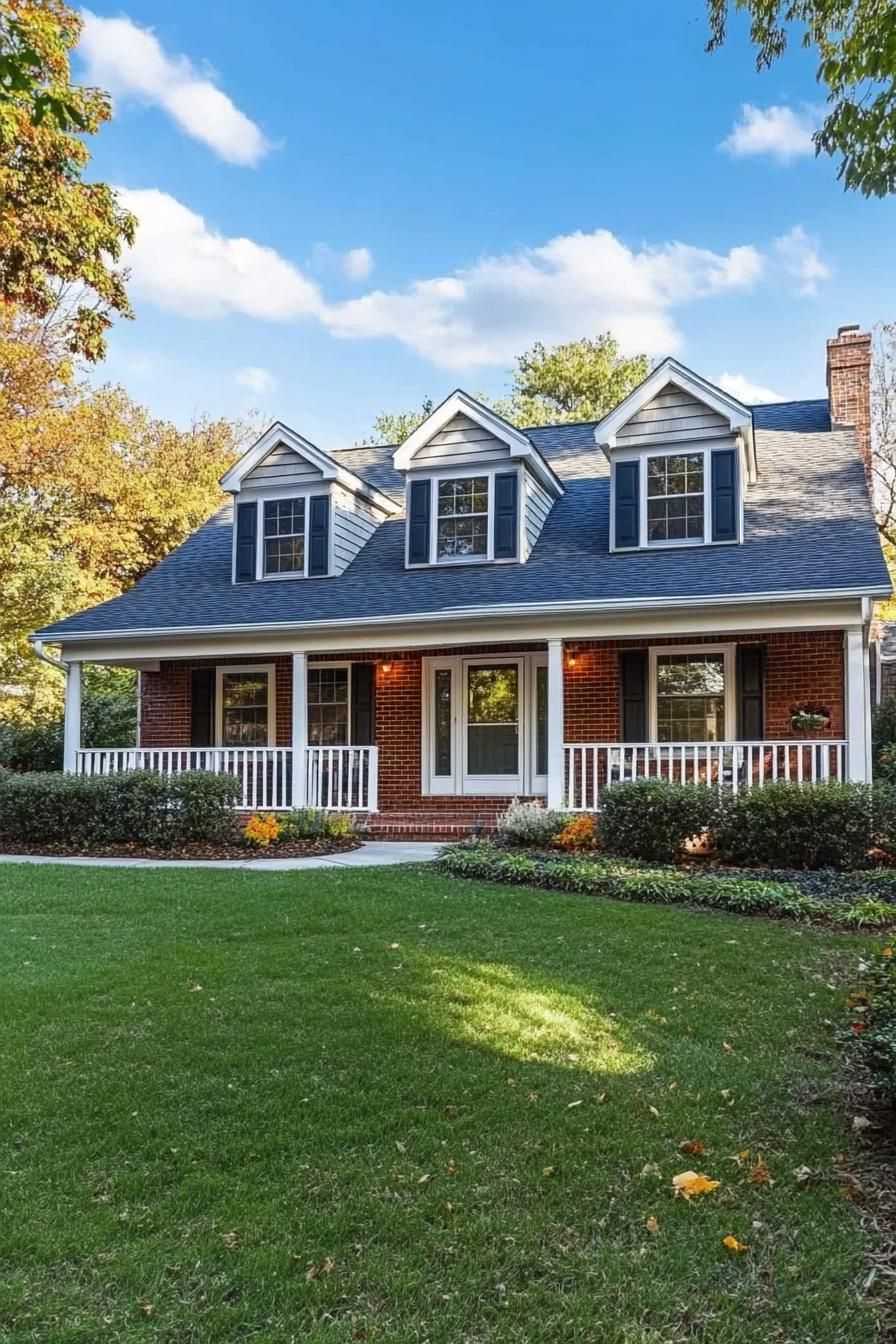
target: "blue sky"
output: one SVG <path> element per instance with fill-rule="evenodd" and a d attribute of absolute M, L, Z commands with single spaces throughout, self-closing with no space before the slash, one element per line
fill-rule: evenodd
<path fill-rule="evenodd" d="M 101 377 L 122 382 L 155 412 L 186 422 L 193 413 L 234 414 L 254 405 L 327 448 L 360 440 L 379 410 L 409 408 L 458 386 L 498 394 L 514 355 L 539 338 L 551 343 L 613 328 L 630 350 L 675 354 L 709 378 L 729 376 L 786 397 L 824 395 L 824 341 L 843 322 L 873 323 L 896 315 L 892 244 L 896 205 L 842 192 L 832 162 L 805 151 L 821 103 L 811 56 L 798 50 L 759 76 L 740 21 L 722 52 L 708 56 L 703 0 L 646 0 L 639 8 L 618 3 L 505 3 L 300 5 L 273 0 L 254 6 L 196 0 L 132 0 L 124 10 L 94 1 L 74 64 L 76 74 L 112 89 L 116 116 L 95 141 L 92 174 L 116 184 L 143 221 L 131 263 L 136 322 L 117 324 Z"/>

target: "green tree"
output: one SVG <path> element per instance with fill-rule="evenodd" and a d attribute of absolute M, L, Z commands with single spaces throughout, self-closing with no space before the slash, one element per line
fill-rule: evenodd
<path fill-rule="evenodd" d="M 81 19 L 60 0 L 0 0 L 0 299 L 43 319 L 57 313 L 61 286 L 76 286 L 81 298 L 67 307 L 65 333 L 68 349 L 94 361 L 102 357 L 112 314 L 132 316 L 124 285 L 125 274 L 118 266 L 124 245 L 134 242 L 136 219 L 120 207 L 109 185 L 82 180 L 90 155 L 86 141 L 111 115 L 109 96 L 97 89 L 72 85 L 69 57 L 81 31 Z"/>
<path fill-rule="evenodd" d="M 479 393 L 476 397 L 511 423 L 523 428 L 549 424 L 600 420 L 650 372 L 646 355 L 622 356 L 615 338 L 608 332 L 593 338 L 586 338 L 548 348 L 539 342 L 516 359 L 507 396 L 493 401 Z M 363 442 L 373 444 L 399 444 L 432 412 L 432 400 L 426 399 L 420 411 L 380 414 L 374 421 L 373 435 Z"/>
<path fill-rule="evenodd" d="M 725 42 L 730 10 L 749 14 L 751 40 L 755 48 L 757 70 L 767 69 L 783 54 L 794 32 L 804 48 L 814 50 L 818 58 L 817 81 L 826 88 L 829 111 L 814 138 L 817 153 L 840 156 L 838 174 L 847 189 L 857 189 L 866 195 L 886 196 L 896 190 L 896 4 L 891 0 L 707 0 L 711 34 L 707 50 L 714 51 Z"/>

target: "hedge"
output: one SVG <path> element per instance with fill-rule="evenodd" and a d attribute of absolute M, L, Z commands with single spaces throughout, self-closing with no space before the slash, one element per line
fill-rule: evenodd
<path fill-rule="evenodd" d="M 0 842 L 78 848 L 112 844 L 137 844 L 166 847 L 185 842 L 217 842 L 232 839 L 235 825 L 234 810 L 240 795 L 240 782 L 233 776 L 197 771 L 168 776 L 145 770 L 93 777 L 51 773 L 19 774 L 0 772 Z"/>
<path fill-rule="evenodd" d="M 896 924 L 896 907 L 864 895 L 849 901 L 820 899 L 802 892 L 796 882 L 778 881 L 757 875 L 729 874 L 717 870 L 705 876 L 688 869 L 627 863 L 618 860 L 587 857 L 535 855 L 505 850 L 488 841 L 445 847 L 438 860 L 439 867 L 454 876 L 567 891 L 626 900 L 670 904 L 690 904 L 739 913 L 755 913 L 787 918 L 818 919 L 850 927 L 870 927 Z"/>
<path fill-rule="evenodd" d="M 779 781 L 723 798 L 713 834 L 715 854 L 723 862 L 747 866 L 767 865 L 772 867 L 857 869 L 867 864 L 875 839 L 876 821 L 886 826 L 890 813 L 889 800 L 880 794 L 876 816 L 874 791 L 869 785 L 830 781 L 809 786 L 787 781 Z"/>
<path fill-rule="evenodd" d="M 689 840 L 712 828 L 717 821 L 720 805 L 719 791 L 705 785 L 683 784 L 657 779 L 613 783 L 603 792 L 600 822 L 600 846 L 608 852 L 624 856 L 661 862 L 674 860 Z"/>

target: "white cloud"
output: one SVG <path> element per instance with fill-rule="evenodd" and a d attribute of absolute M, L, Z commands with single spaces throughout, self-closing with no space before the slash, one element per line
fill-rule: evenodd
<path fill-rule="evenodd" d="M 787 398 L 768 388 L 753 382 L 740 373 L 723 372 L 719 377 L 714 380 L 717 385 L 730 393 L 739 400 L 748 405 L 755 404 L 764 404 L 785 401 Z"/>
<path fill-rule="evenodd" d="M 796 157 L 812 154 L 816 151 L 811 137 L 815 127 L 811 109 L 805 109 L 800 112 L 784 105 L 773 105 L 763 109 L 748 103 L 742 105 L 740 119 L 719 147 L 737 158 L 752 156 L 767 155 L 786 162 Z"/>
<path fill-rule="evenodd" d="M 204 218 L 164 192 L 155 189 L 131 190 L 118 188 L 119 201 L 139 218 L 137 239 L 128 256 L 133 292 L 168 310 L 193 318 L 216 318 L 235 313 L 266 320 L 289 320 L 321 311 L 319 289 L 292 264 L 274 250 L 244 238 L 227 237 L 209 227 Z"/>
<path fill-rule="evenodd" d="M 678 348 L 682 342 L 672 314 L 674 308 L 708 297 L 755 286 L 763 272 L 763 257 L 754 246 L 740 246 L 722 254 L 676 242 L 631 249 L 607 230 L 558 236 L 544 245 L 484 259 L 452 274 L 415 282 L 403 291 L 379 291 L 327 308 L 323 320 L 334 334 L 348 338 L 395 337 L 437 365 L 458 369 L 506 362 L 537 339 L 549 344 L 611 329 L 624 348 L 657 354 Z"/>
<path fill-rule="evenodd" d="M 774 241 L 774 250 L 778 263 L 794 285 L 796 293 L 807 298 L 817 295 L 819 285 L 830 277 L 832 271 L 820 254 L 818 239 L 807 234 L 803 226 L 798 225 Z"/>
<path fill-rule="evenodd" d="M 210 74 L 198 72 L 185 55 L 168 55 L 150 29 L 140 27 L 127 17 L 103 18 L 86 9 L 81 12 L 84 24 L 78 50 L 86 65 L 86 80 L 109 90 L 114 96 L 133 97 L 164 109 L 185 133 L 209 146 L 220 157 L 231 163 L 253 166 L 271 149 L 260 129 L 216 85 Z"/>
<path fill-rule="evenodd" d="M 373 269 L 373 258 L 369 249 L 365 247 L 358 247 L 349 250 L 344 253 L 341 260 L 344 274 L 351 279 L 363 279 L 369 276 Z"/>
<path fill-rule="evenodd" d="M 236 384 L 256 396 L 261 397 L 271 393 L 276 387 L 276 379 L 270 371 L 262 367 L 256 366 L 245 366 L 237 371 L 235 378 Z"/>

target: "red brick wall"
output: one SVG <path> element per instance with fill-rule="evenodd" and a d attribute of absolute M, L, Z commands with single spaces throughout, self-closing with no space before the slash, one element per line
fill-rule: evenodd
<path fill-rule="evenodd" d="M 856 426 L 861 452 L 869 481 L 871 473 L 871 414 L 870 391 L 872 340 L 871 334 L 861 332 L 858 327 L 840 327 L 836 338 L 827 342 L 827 383 L 832 421 Z"/>
<path fill-rule="evenodd" d="M 508 800 L 493 798 L 421 798 L 422 652 L 382 651 L 376 654 L 333 654 L 326 661 L 376 661 L 375 723 L 379 757 L 379 797 L 382 810 L 491 812 Z M 769 738 L 790 737 L 790 705 L 806 699 L 826 701 L 832 712 L 831 736 L 843 737 L 843 649 L 840 631 L 726 635 L 724 639 L 766 646 L 766 733 Z M 619 711 L 618 658 L 620 649 L 662 644 L 723 642 L 718 635 L 692 639 L 576 642 L 567 647 L 564 672 L 566 740 L 588 742 L 619 740 Z M 190 734 L 190 670 L 222 663 L 273 663 L 276 667 L 277 705 L 277 745 L 291 745 L 291 657 L 244 656 L 226 659 L 163 662 L 158 673 L 143 673 L 141 743 L 145 746 L 188 746 Z M 424 656 L 496 655 L 537 651 L 545 646 L 532 643 L 483 647 L 427 649 Z M 569 666 L 569 653 L 575 652 L 575 667 Z"/>

